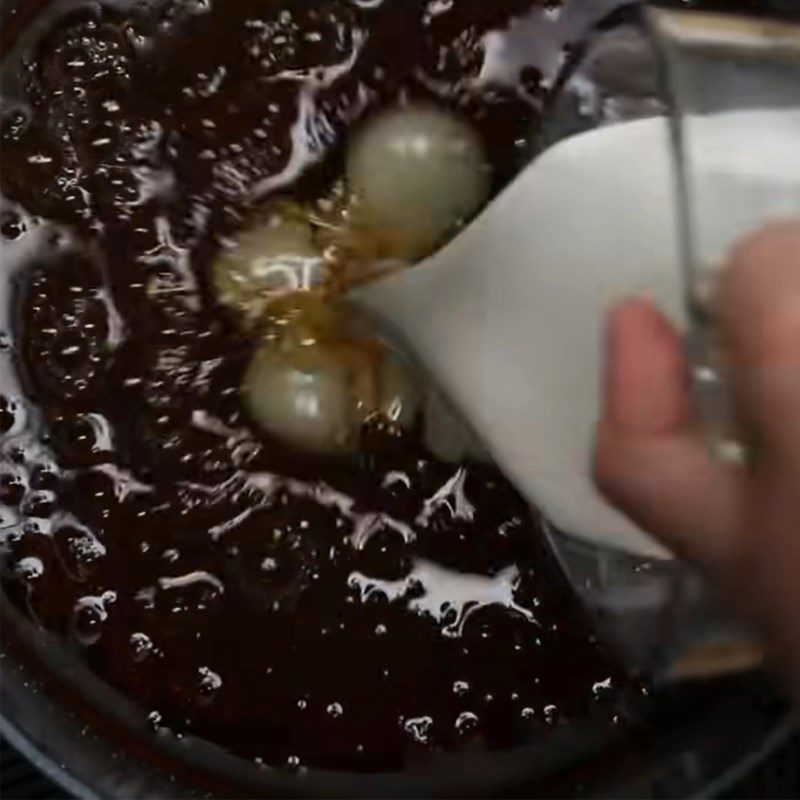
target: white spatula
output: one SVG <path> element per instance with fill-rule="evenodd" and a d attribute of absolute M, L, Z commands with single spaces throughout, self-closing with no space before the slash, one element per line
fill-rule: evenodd
<path fill-rule="evenodd" d="M 599 397 L 603 316 L 613 301 L 634 293 L 647 293 L 679 320 L 681 312 L 681 292 L 667 123 L 662 119 L 647 119 L 599 129 L 558 143 L 527 168 L 477 219 L 443 249 L 419 265 L 355 291 L 356 299 L 400 332 L 483 439 L 495 460 L 530 500 L 540 507 L 558 528 L 579 537 L 643 555 L 664 555 L 663 549 L 606 504 L 595 491 L 590 476 L 590 462 Z"/>
<path fill-rule="evenodd" d="M 683 320 L 683 278 L 679 261 L 673 169 L 667 120 L 654 117 L 598 129 L 559 142 L 526 169 L 473 223 L 439 252 L 417 266 L 360 289 L 356 298 L 400 332 L 474 427 L 498 463 L 519 488 L 562 531 L 590 541 L 643 556 L 665 556 L 665 551 L 601 499 L 593 486 L 590 467 L 601 380 L 604 315 L 611 305 L 625 296 L 646 293 L 680 324 Z M 703 208 L 713 208 L 720 231 L 752 205 L 752 192 L 766 193 L 771 202 L 758 204 L 763 216 L 750 214 L 751 227 L 799 207 L 800 107 L 728 111 L 692 119 L 692 147 L 720 172 L 720 179 L 707 182 Z M 716 158 L 715 154 L 742 150 L 750 155 L 746 159 Z"/>

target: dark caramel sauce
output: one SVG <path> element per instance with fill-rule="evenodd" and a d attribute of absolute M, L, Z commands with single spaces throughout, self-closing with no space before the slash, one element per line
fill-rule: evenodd
<path fill-rule="evenodd" d="M 485 140 L 496 192 L 537 152 L 539 127 L 565 64 L 598 19 L 621 3 L 543 5 L 527 0 L 276 2 L 190 0 L 132 6 L 92 6 L 60 16 L 12 68 L 15 79 L 2 116 L 3 266 L 12 316 L 3 330 L 2 481 L 5 592 L 37 622 L 82 649 L 90 669 L 138 703 L 154 725 L 191 732 L 265 763 L 377 771 L 401 768 L 412 750 L 498 749 L 544 737 L 551 727 L 590 718 L 615 726 L 627 677 L 596 643 L 582 611 L 547 552 L 538 518 L 493 465 L 438 462 L 425 448 L 418 429 L 401 434 L 377 425 L 366 431 L 358 453 L 333 458 L 292 452 L 260 433 L 242 413 L 238 386 L 253 346 L 208 292 L 208 266 L 221 241 L 245 220 L 255 195 L 319 198 L 341 172 L 343 135 L 376 109 L 404 98 L 423 98 L 456 109 L 473 122 Z"/>

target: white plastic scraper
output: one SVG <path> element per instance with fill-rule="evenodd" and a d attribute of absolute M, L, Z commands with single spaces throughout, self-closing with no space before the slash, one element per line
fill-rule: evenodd
<path fill-rule="evenodd" d="M 604 315 L 613 302 L 634 294 L 647 294 L 679 324 L 683 324 L 683 281 L 679 256 L 672 154 L 667 120 L 651 118 L 601 128 L 560 142 L 537 159 L 455 239 L 423 263 L 358 290 L 356 297 L 401 333 L 476 430 L 501 468 L 562 532 L 644 556 L 666 555 L 663 549 L 603 501 L 592 484 L 590 463 L 599 408 Z M 724 235 L 734 223 L 742 234 L 773 217 L 783 216 L 800 208 L 800 108 L 790 105 L 698 115 L 690 118 L 694 173 L 703 179 L 703 206 L 692 213 L 707 210 L 714 225 L 705 228 L 719 234 L 719 264 L 732 240 Z M 752 214 L 754 194 L 761 198 L 759 215 Z"/>
<path fill-rule="evenodd" d="M 600 499 L 592 483 L 590 466 L 595 424 L 599 411 L 604 315 L 611 304 L 625 296 L 646 293 L 679 321 L 681 314 L 681 288 L 669 137 L 666 121 L 658 118 L 625 123 L 585 133 L 558 143 L 527 168 L 471 225 L 435 255 L 415 267 L 356 290 L 355 298 L 400 332 L 485 442 L 495 460 L 529 500 L 539 506 L 558 528 L 575 536 L 647 556 L 664 555 L 663 549 Z"/>

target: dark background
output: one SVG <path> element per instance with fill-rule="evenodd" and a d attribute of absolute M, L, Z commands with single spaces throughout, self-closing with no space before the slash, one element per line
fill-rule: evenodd
<path fill-rule="evenodd" d="M 727 793 L 721 796 L 718 800 L 738 800 L 748 798 L 764 798 L 770 800 L 780 800 L 800 797 L 800 732 L 797 732 L 767 760 Z M 70 800 L 70 796 L 52 785 L 4 740 L 0 739 L 0 797 L 4 800 Z"/>

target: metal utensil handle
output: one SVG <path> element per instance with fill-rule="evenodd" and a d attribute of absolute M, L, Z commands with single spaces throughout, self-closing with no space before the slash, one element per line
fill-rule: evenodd
<path fill-rule="evenodd" d="M 704 420 L 712 453 L 720 459 L 744 462 L 753 454 L 753 444 L 737 421 L 731 401 L 724 346 L 715 322 L 715 287 L 731 246 L 741 237 L 773 218 L 800 215 L 800 23 L 722 13 L 704 13 L 653 8 L 648 15 L 662 58 L 664 88 L 669 104 L 676 173 L 684 289 L 690 323 L 689 342 L 694 390 L 700 416 Z"/>

